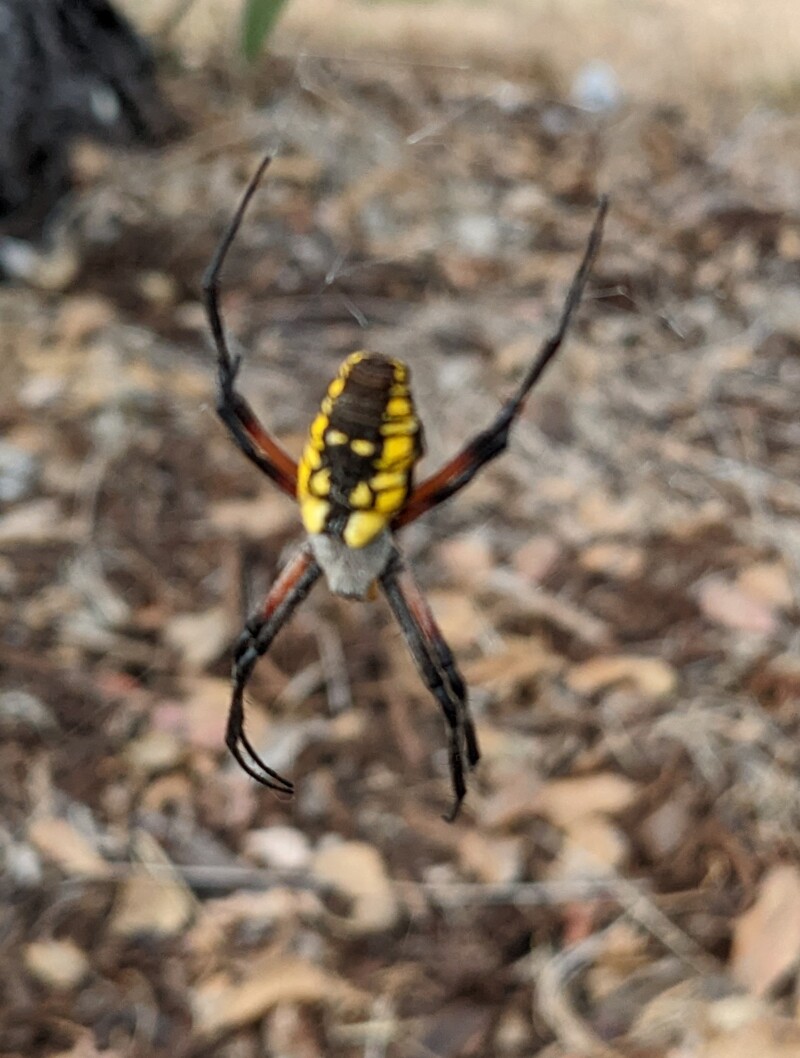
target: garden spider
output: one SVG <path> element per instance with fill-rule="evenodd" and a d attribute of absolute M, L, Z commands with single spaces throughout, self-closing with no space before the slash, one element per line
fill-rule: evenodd
<path fill-rule="evenodd" d="M 395 533 L 466 486 L 478 471 L 506 448 L 510 430 L 529 393 L 559 349 L 579 303 L 601 240 L 608 199 L 602 198 L 582 260 L 569 289 L 558 327 L 542 346 L 513 397 L 503 405 L 493 422 L 435 473 L 414 487 L 413 468 L 424 452 L 423 429 L 415 413 L 409 388 L 410 372 L 403 362 L 373 353 L 355 352 L 346 359 L 328 388 L 298 464 L 264 428 L 235 386 L 241 359 L 229 351 L 219 304 L 220 273 L 247 207 L 271 159 L 267 155 L 256 170 L 214 254 L 203 279 L 204 300 L 217 354 L 219 415 L 242 452 L 284 492 L 297 500 L 308 539 L 279 575 L 259 612 L 249 619 L 234 649 L 232 700 L 227 723 L 226 744 L 243 770 L 262 785 L 290 795 L 294 785 L 264 764 L 244 731 L 244 692 L 255 665 L 323 572 L 334 594 L 364 600 L 379 583 L 400 626 L 424 682 L 441 707 L 447 725 L 449 765 L 455 803 L 444 819 L 454 821 L 466 794 L 465 765 L 475 767 L 480 755 L 465 685 L 426 601 L 395 540 Z"/>

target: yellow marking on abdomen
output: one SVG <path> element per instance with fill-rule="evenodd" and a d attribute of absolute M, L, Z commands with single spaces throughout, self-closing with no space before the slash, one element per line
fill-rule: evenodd
<path fill-rule="evenodd" d="M 366 481 L 360 481 L 352 490 L 349 495 L 348 500 L 351 507 L 357 510 L 366 510 L 371 509 L 374 503 L 374 497 L 372 491 Z"/>
<path fill-rule="evenodd" d="M 410 401 L 405 397 L 393 397 L 387 402 L 385 415 L 390 418 L 406 421 L 410 419 L 414 422 Z"/>
<path fill-rule="evenodd" d="M 376 462 L 377 469 L 386 470 L 391 469 L 396 472 L 408 472 L 413 464 L 415 452 L 415 445 L 414 438 L 410 435 L 388 437 L 383 444 L 380 457 Z"/>
<path fill-rule="evenodd" d="M 323 532 L 331 507 L 328 501 L 311 496 L 307 496 L 301 503 L 301 513 L 304 527 L 309 534 L 317 534 Z"/>
<path fill-rule="evenodd" d="M 311 471 L 317 470 L 321 467 L 322 457 L 321 450 L 309 444 L 304 451 L 303 458 L 304 462 Z"/>
<path fill-rule="evenodd" d="M 375 509 L 385 516 L 393 515 L 399 511 L 405 500 L 408 489 L 404 486 L 399 488 L 383 491 L 376 494 L 375 501 Z"/>
<path fill-rule="evenodd" d="M 315 418 L 310 429 L 310 440 L 314 442 L 321 447 L 323 443 L 323 438 L 326 430 L 329 424 L 329 419 L 327 415 L 319 414 Z"/>
<path fill-rule="evenodd" d="M 411 470 L 421 451 L 420 430 L 407 383 L 409 374 L 405 365 L 395 360 L 388 361 L 390 367 L 382 404 L 373 400 L 368 417 L 378 417 L 357 433 L 350 423 L 358 421 L 358 408 L 342 402 L 337 415 L 337 403 L 348 391 L 348 378 L 356 366 L 371 355 L 356 351 L 344 361 L 335 377 L 329 384 L 311 428 L 298 470 L 297 496 L 305 529 L 312 534 L 327 532 L 333 518 L 340 527 L 345 545 L 355 549 L 365 547 L 390 525 L 392 519 L 403 507 L 409 490 Z"/>
<path fill-rule="evenodd" d="M 370 487 L 376 492 L 405 486 L 407 482 L 407 472 L 401 471 L 392 472 L 382 471 L 373 476 L 369 481 Z"/>
<path fill-rule="evenodd" d="M 385 529 L 387 522 L 385 515 L 373 510 L 355 512 L 349 516 L 343 534 L 343 540 L 348 547 L 356 549 L 366 546 Z"/>
<path fill-rule="evenodd" d="M 376 445 L 370 441 L 362 438 L 358 438 L 350 441 L 350 446 L 354 453 L 362 457 L 369 457 L 375 454 L 376 449 Z"/>
<path fill-rule="evenodd" d="M 319 497 L 326 497 L 329 495 L 331 482 L 331 472 L 330 468 L 325 468 L 312 473 L 308 482 L 308 491 L 312 496 Z"/>
<path fill-rule="evenodd" d="M 381 435 L 385 437 L 410 436 L 417 434 L 419 429 L 419 425 L 416 419 L 412 417 L 395 420 L 385 420 L 382 424 L 380 428 Z"/>

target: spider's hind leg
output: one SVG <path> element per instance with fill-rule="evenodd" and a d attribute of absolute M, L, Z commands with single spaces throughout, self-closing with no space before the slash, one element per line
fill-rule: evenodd
<path fill-rule="evenodd" d="M 235 647 L 232 675 L 233 692 L 226 730 L 226 744 L 237 762 L 246 773 L 262 785 L 290 795 L 293 791 L 293 784 L 270 768 L 263 762 L 244 731 L 244 696 L 247 684 L 257 661 L 268 649 L 279 630 L 306 596 L 322 571 L 307 545 L 286 566 L 270 591 L 261 612 L 248 621 Z"/>
<path fill-rule="evenodd" d="M 451 811 L 443 817 L 451 823 L 457 816 L 466 793 L 466 769 L 477 765 L 480 755 L 475 727 L 469 711 L 467 691 L 452 654 L 437 625 L 427 602 L 409 569 L 397 551 L 381 578 L 383 590 L 403 632 L 423 680 L 442 708 L 448 730 L 448 754 L 454 801 Z"/>

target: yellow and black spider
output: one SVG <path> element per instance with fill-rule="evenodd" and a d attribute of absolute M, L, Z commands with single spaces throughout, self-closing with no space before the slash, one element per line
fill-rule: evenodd
<path fill-rule="evenodd" d="M 203 278 L 204 299 L 218 357 L 218 414 L 245 455 L 283 491 L 298 501 L 307 540 L 278 576 L 260 611 L 249 619 L 235 647 L 232 671 L 233 689 L 225 743 L 246 774 L 268 787 L 291 795 L 294 785 L 264 764 L 244 731 L 244 690 L 256 663 L 323 572 L 334 594 L 364 600 L 379 583 L 404 634 L 422 678 L 441 707 L 447 725 L 450 774 L 455 800 L 446 820 L 455 820 L 466 793 L 465 764 L 473 768 L 481 756 L 463 679 L 425 599 L 395 540 L 396 532 L 467 485 L 478 471 L 506 448 L 510 430 L 529 393 L 562 344 L 600 244 L 608 200 L 602 198 L 582 260 L 572 282 L 557 329 L 542 346 L 515 393 L 502 407 L 493 422 L 434 474 L 415 486 L 413 471 L 424 450 L 423 431 L 411 398 L 409 368 L 397 359 L 362 351 L 349 355 L 329 385 L 298 465 L 261 424 L 247 402 L 234 388 L 241 360 L 229 352 L 219 304 L 219 275 L 247 207 L 271 159 L 267 155 L 252 178 Z"/>

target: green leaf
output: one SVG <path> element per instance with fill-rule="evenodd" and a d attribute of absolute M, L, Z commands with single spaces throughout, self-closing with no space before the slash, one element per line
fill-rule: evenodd
<path fill-rule="evenodd" d="M 242 51 L 247 60 L 251 62 L 257 57 L 265 40 L 268 36 L 276 23 L 286 0 L 247 0 L 243 13 L 242 32 Z"/>

